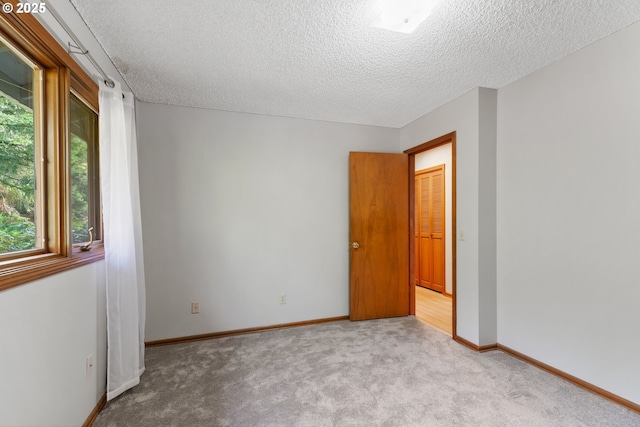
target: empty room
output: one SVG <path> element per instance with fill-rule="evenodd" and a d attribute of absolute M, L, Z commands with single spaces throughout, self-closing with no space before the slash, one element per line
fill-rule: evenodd
<path fill-rule="evenodd" d="M 356 0 L 223 0 L 201 1 L 0 0 L 0 426 L 640 426 L 640 195 L 640 3 L 636 0 Z"/>

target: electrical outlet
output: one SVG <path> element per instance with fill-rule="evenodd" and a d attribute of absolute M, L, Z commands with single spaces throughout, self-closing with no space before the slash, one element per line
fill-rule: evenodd
<path fill-rule="evenodd" d="M 286 304 L 286 294 L 281 294 L 280 297 L 280 304 Z"/>
<path fill-rule="evenodd" d="M 91 374 L 93 369 L 94 363 L 94 358 L 93 354 L 91 354 L 87 357 L 86 362 L 86 377 L 88 378 Z"/>
<path fill-rule="evenodd" d="M 200 302 L 192 302 L 191 309 L 191 313 L 193 314 L 197 314 L 200 312 L 199 303 Z"/>

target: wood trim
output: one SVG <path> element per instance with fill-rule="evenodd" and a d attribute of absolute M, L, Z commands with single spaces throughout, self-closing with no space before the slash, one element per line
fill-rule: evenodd
<path fill-rule="evenodd" d="M 435 148 L 439 146 L 444 145 L 455 140 L 456 135 L 456 131 L 454 131 L 424 143 L 412 148 L 405 150 L 404 153 L 409 155 L 416 154 Z"/>
<path fill-rule="evenodd" d="M 145 347 L 152 347 L 168 345 L 212 339 L 261 332 L 271 330 L 281 329 L 319 324 L 335 322 L 340 321 L 349 320 L 349 316 L 340 316 L 338 317 L 326 318 L 275 325 L 259 327 L 241 329 L 204 334 L 158 340 L 145 342 Z"/>
<path fill-rule="evenodd" d="M 455 131 L 445 136 L 450 139 L 451 143 L 452 171 L 451 182 L 451 204 L 452 208 L 451 217 L 451 227 L 452 237 L 451 241 L 452 249 L 452 291 L 451 295 L 452 299 L 452 336 L 457 336 L 457 165 L 457 150 L 456 133 Z"/>
<path fill-rule="evenodd" d="M 91 427 L 95 421 L 97 417 L 106 404 L 107 400 L 106 392 L 99 400 L 94 408 L 85 421 L 82 425 L 82 427 Z"/>
<path fill-rule="evenodd" d="M 480 353 L 490 351 L 498 350 L 498 345 L 497 343 L 486 345 L 480 346 L 473 343 L 457 335 L 453 335 L 453 339 L 460 344 L 473 350 Z"/>
<path fill-rule="evenodd" d="M 498 349 L 512 356 L 563 379 L 575 385 L 602 397 L 608 400 L 625 407 L 630 410 L 640 414 L 640 404 L 635 403 L 608 391 L 585 381 L 572 375 L 546 364 L 526 355 L 501 344 L 497 344 Z"/>
<path fill-rule="evenodd" d="M 408 155 L 409 171 L 409 237 L 409 285 L 410 289 L 409 294 L 409 315 L 416 315 L 416 295 L 415 291 L 416 275 L 416 259 L 415 234 L 416 229 L 415 218 L 416 203 L 415 198 L 415 155 Z"/>
<path fill-rule="evenodd" d="M 67 163 L 64 149 L 68 139 L 65 134 L 66 126 L 62 125 L 64 119 L 68 119 L 68 115 L 65 111 L 66 104 L 64 100 L 66 86 L 65 81 L 67 74 L 65 68 L 49 68 L 44 71 L 45 85 L 43 119 L 45 124 L 43 132 L 44 156 L 44 162 L 48 165 L 45 169 L 44 191 L 46 208 L 45 216 L 45 249 L 49 252 L 66 256 L 66 246 L 67 242 L 64 236 L 66 228 L 65 224 L 66 198 L 64 175 Z"/>
<path fill-rule="evenodd" d="M 451 197 L 452 210 L 451 214 L 452 252 L 452 291 L 451 295 L 452 299 L 452 337 L 457 337 L 457 299 L 456 295 L 457 283 L 457 189 L 456 146 L 456 131 L 454 131 L 404 151 L 404 153 L 409 155 L 409 195 L 410 217 L 410 237 L 409 241 L 410 247 L 409 253 L 410 261 L 410 278 L 411 282 L 410 293 L 410 302 L 413 308 L 413 314 L 415 314 L 415 271 L 415 240 L 413 232 L 415 231 L 413 209 L 415 209 L 415 155 L 422 152 L 450 143 L 451 143 Z"/>
<path fill-rule="evenodd" d="M 94 82 L 90 85 L 83 79 L 78 77 L 73 71 L 70 76 L 72 91 L 76 96 L 87 104 L 97 114 L 99 110 L 98 90 Z"/>
<path fill-rule="evenodd" d="M 91 263 L 104 259 L 104 248 L 99 246 L 94 246 L 92 250 L 88 252 L 79 252 L 73 256 L 69 257 L 62 256 L 58 254 L 49 254 L 33 257 L 18 263 L 14 263 L 4 268 L 0 267 L 0 291 L 29 282 Z"/>

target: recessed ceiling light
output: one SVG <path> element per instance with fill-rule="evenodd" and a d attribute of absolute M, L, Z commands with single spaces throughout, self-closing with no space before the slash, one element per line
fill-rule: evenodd
<path fill-rule="evenodd" d="M 380 15 L 371 25 L 375 27 L 397 32 L 409 34 L 413 32 L 430 14 L 438 0 L 380 0 Z"/>

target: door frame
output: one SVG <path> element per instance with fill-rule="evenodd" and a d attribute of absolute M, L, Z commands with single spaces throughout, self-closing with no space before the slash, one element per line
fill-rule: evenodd
<path fill-rule="evenodd" d="M 456 131 L 449 133 L 404 151 L 408 155 L 409 165 L 409 210 L 410 214 L 409 223 L 409 278 L 410 284 L 409 313 L 415 316 L 415 307 L 416 303 L 415 290 L 415 255 L 416 251 L 415 242 L 415 213 L 415 155 L 449 143 L 451 143 L 451 199 L 452 209 L 451 215 L 452 275 L 451 279 L 452 287 L 452 338 L 456 340 L 457 334 L 457 314 L 456 269 L 457 239 L 456 216 Z"/>

